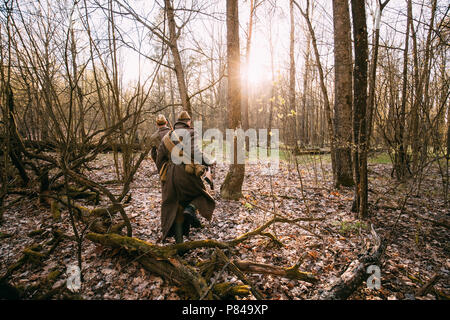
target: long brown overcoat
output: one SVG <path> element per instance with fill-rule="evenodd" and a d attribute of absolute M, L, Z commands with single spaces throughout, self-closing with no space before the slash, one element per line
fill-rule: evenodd
<path fill-rule="evenodd" d="M 165 135 L 165 134 L 171 130 L 167 125 L 165 125 L 160 127 L 150 136 L 149 143 L 151 146 L 151 152 L 150 150 L 151 157 L 156 164 L 157 152 L 158 149 L 162 139 Z"/>
<path fill-rule="evenodd" d="M 190 202 L 196 207 L 201 215 L 208 220 L 211 220 L 213 212 L 215 208 L 215 201 L 206 190 L 202 180 L 198 177 L 185 171 L 184 164 L 174 164 L 171 160 L 171 155 L 162 141 L 158 150 L 156 164 L 159 172 L 166 161 L 167 163 L 167 171 L 166 180 L 162 185 L 161 225 L 162 231 L 162 240 L 169 236 L 173 236 L 171 228 L 176 217 L 178 206 L 186 207 Z M 184 122 L 176 122 L 173 129 L 184 129 L 188 130 L 191 137 L 191 145 L 194 149 L 194 130 Z M 194 157 L 194 151 L 190 154 Z M 203 162 L 204 166 L 209 163 Z"/>

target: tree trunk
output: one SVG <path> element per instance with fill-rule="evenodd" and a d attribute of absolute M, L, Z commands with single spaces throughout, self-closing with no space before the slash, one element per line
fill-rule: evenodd
<path fill-rule="evenodd" d="M 291 146 L 298 150 L 297 139 L 296 111 L 296 106 L 295 102 L 296 98 L 295 93 L 295 59 L 294 55 L 295 41 L 294 31 L 295 33 L 294 17 L 293 0 L 290 0 L 290 50 L 289 54 L 290 60 L 289 88 L 289 109 L 290 107 L 289 113 L 292 119 L 292 127 L 291 131 L 292 135 L 289 140 Z"/>
<path fill-rule="evenodd" d="M 238 4 L 238 0 L 227 0 L 227 49 L 228 71 L 228 97 L 227 101 L 228 115 L 228 122 L 230 129 L 236 129 L 241 127 L 241 98 L 240 65 L 239 25 Z M 245 169 L 245 164 L 238 164 L 237 151 L 238 153 L 237 137 L 234 137 L 233 145 L 234 153 L 234 159 L 231 159 L 232 163 L 230 164 L 229 171 L 221 188 L 221 196 L 226 199 L 231 199 L 236 200 L 243 196 L 241 192 Z"/>
<path fill-rule="evenodd" d="M 368 187 L 367 184 L 367 155 L 366 132 L 367 87 L 368 47 L 366 17 L 364 0 L 351 0 L 352 10 L 353 30 L 355 54 L 354 78 L 354 88 L 353 103 L 354 107 L 353 116 L 353 124 L 354 158 L 355 196 L 354 200 L 355 208 L 361 218 L 365 218 L 367 214 Z"/>
<path fill-rule="evenodd" d="M 8 135 L 10 140 L 9 151 L 10 158 L 13 164 L 17 169 L 22 180 L 23 186 L 27 186 L 30 181 L 29 177 L 24 166 L 19 148 L 20 142 L 21 144 L 19 133 L 18 135 L 16 123 L 14 115 L 14 98 L 12 89 L 10 84 L 6 84 L 5 87 L 6 104 L 8 109 L 9 133 Z"/>
<path fill-rule="evenodd" d="M 417 170 L 418 164 L 419 148 L 420 150 L 419 139 L 419 107 L 421 103 L 422 96 L 422 92 L 421 85 L 419 77 L 419 62 L 417 42 L 416 32 L 415 32 L 412 13 L 412 1 L 408 0 L 408 5 L 407 14 L 410 21 L 411 35 L 413 42 L 413 54 L 414 76 L 414 87 L 412 95 L 413 98 L 411 104 L 411 113 L 410 140 L 412 151 L 412 168 L 414 173 Z"/>
<path fill-rule="evenodd" d="M 389 2 L 391 0 L 386 0 L 382 3 L 379 2 L 377 15 L 375 18 L 375 33 L 373 37 L 373 50 L 370 67 L 369 84 L 369 91 L 367 113 L 367 149 L 369 149 L 372 130 L 373 124 L 372 126 L 375 96 L 376 75 L 377 69 L 378 55 L 380 32 L 380 27 L 382 12 L 384 8 Z"/>
<path fill-rule="evenodd" d="M 394 158 L 394 169 L 398 180 L 402 180 L 405 176 L 407 172 L 407 164 L 406 145 L 404 140 L 404 136 L 406 121 L 406 110 L 407 92 L 408 70 L 408 61 L 409 39 L 409 33 L 411 21 L 411 17 L 408 13 L 407 22 L 405 40 L 405 46 L 403 58 L 403 74 L 402 95 L 399 124 L 399 128 L 394 131 L 398 132 L 395 138 L 395 144 L 396 148 Z M 410 5 L 408 1 L 408 9 Z"/>
<path fill-rule="evenodd" d="M 178 48 L 177 40 L 179 36 L 176 30 L 176 24 L 174 14 L 174 10 L 172 5 L 171 0 L 165 0 L 165 9 L 167 14 L 169 30 L 170 37 L 169 39 L 170 45 L 169 45 L 172 53 L 175 71 L 179 90 L 182 107 L 192 116 L 192 110 L 185 80 L 184 70 L 182 65 L 181 58 Z"/>
<path fill-rule="evenodd" d="M 335 187 L 344 186 L 349 187 L 354 185 L 352 174 L 352 160 L 351 153 L 352 131 L 352 55 L 350 34 L 351 30 L 350 25 L 349 5 L 347 0 L 343 1 L 333 0 L 334 41 L 335 82 L 334 128 L 335 146 L 336 179 L 335 182 Z"/>
<path fill-rule="evenodd" d="M 242 95 L 242 105 L 243 127 L 244 130 L 248 130 L 250 126 L 249 125 L 249 87 L 248 76 L 250 60 L 251 47 L 251 43 L 253 27 L 253 18 L 255 10 L 255 0 L 250 0 L 250 10 L 248 30 L 246 48 L 246 69 L 243 88 Z M 249 151 L 249 139 L 250 138 L 246 137 L 246 150 Z"/>
<path fill-rule="evenodd" d="M 334 130 L 333 128 L 332 113 L 327 90 L 324 73 L 322 66 L 318 49 L 316 36 L 309 17 L 309 1 L 307 1 L 307 6 L 306 11 L 303 11 L 299 5 L 295 2 L 294 2 L 297 6 L 301 12 L 307 23 L 308 28 L 311 38 L 311 42 L 313 46 L 314 53 L 317 67 L 319 74 L 320 86 L 322 94 L 324 101 L 324 105 L 325 109 L 328 128 L 328 132 L 330 141 L 330 145 L 331 159 L 333 175 L 333 180 L 336 181 L 336 175 L 335 152 Z"/>
<path fill-rule="evenodd" d="M 302 143 L 307 146 L 307 133 L 306 116 L 308 100 L 310 77 L 309 79 L 310 73 L 310 41 L 308 41 L 307 44 L 305 56 L 304 76 L 303 81 L 303 92 L 302 103 L 301 122 L 302 120 L 301 127 L 301 133 Z"/>

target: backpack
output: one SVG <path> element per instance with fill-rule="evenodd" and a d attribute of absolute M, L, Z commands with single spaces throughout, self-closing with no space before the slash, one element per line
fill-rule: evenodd
<path fill-rule="evenodd" d="M 179 145 L 183 145 L 181 140 L 174 130 L 170 130 L 163 138 L 162 141 L 170 154 L 172 155 L 176 155 L 181 158 L 182 162 L 184 165 L 185 170 L 188 174 L 192 174 L 198 177 L 202 176 L 206 170 L 206 166 L 200 164 L 192 163 L 191 159 L 186 157 L 183 152 Z M 167 172 L 167 161 L 162 167 L 160 171 L 160 175 L 161 181 L 165 181 Z M 173 134 L 175 138 L 179 141 L 179 144 L 175 145 L 171 138 L 172 134 Z M 179 149 L 177 150 L 173 154 L 173 149 Z"/>

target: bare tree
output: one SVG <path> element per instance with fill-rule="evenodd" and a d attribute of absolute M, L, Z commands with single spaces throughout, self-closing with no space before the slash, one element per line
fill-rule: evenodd
<path fill-rule="evenodd" d="M 349 7 L 347 0 L 341 1 L 333 0 L 334 45 L 335 88 L 334 123 L 335 151 L 336 179 L 335 186 L 353 186 L 351 149 L 352 135 L 352 58 L 351 41 L 350 37 L 351 33 Z"/>
<path fill-rule="evenodd" d="M 164 0 L 168 21 L 169 31 L 170 36 L 169 37 L 168 44 L 171 50 L 173 59 L 174 67 L 176 75 L 181 101 L 184 110 L 186 110 L 192 116 L 192 109 L 187 89 L 185 76 L 178 47 L 177 40 L 180 35 L 181 29 L 177 29 L 172 1 L 173 0 Z"/>
<path fill-rule="evenodd" d="M 231 129 L 236 129 L 241 128 L 241 93 L 240 70 L 240 57 L 238 0 L 227 0 L 227 53 L 228 75 L 228 96 L 227 100 L 228 116 L 228 124 Z M 229 171 L 221 187 L 221 196 L 226 199 L 232 199 L 236 200 L 242 197 L 242 185 L 244 178 L 245 168 L 245 164 L 238 164 L 238 150 L 237 137 L 234 135 L 233 148 L 233 156 L 232 163 L 229 168 Z"/>
<path fill-rule="evenodd" d="M 289 4 L 290 6 L 290 46 L 289 57 L 290 61 L 289 74 L 289 113 L 291 117 L 292 121 L 291 138 L 290 144 L 297 150 L 298 149 L 297 138 L 297 133 L 296 114 L 297 110 L 296 107 L 295 84 L 295 58 L 294 54 L 295 46 L 295 32 L 294 9 L 294 1 L 290 0 Z"/>
<path fill-rule="evenodd" d="M 324 72 L 320 58 L 315 31 L 312 25 L 309 12 L 310 5 L 310 1 L 307 0 L 306 6 L 307 4 L 306 10 L 303 10 L 294 0 L 294 3 L 299 9 L 307 24 L 308 29 L 312 44 L 317 68 L 319 75 L 320 87 L 324 103 L 325 110 L 328 128 L 328 133 L 330 141 L 330 146 L 331 160 L 333 175 L 333 180 L 336 180 L 335 148 L 335 144 L 333 124 L 333 118 L 332 111 L 329 100 L 327 87 L 326 85 Z M 304 105 L 306 102 L 304 100 Z"/>
<path fill-rule="evenodd" d="M 367 121 L 366 117 L 367 103 L 367 90 L 368 46 L 366 16 L 364 0 L 351 0 L 354 44 L 355 60 L 353 75 L 354 90 L 353 99 L 353 138 L 354 146 L 353 159 L 355 183 L 355 187 L 354 210 L 358 212 L 361 219 L 367 216 L 368 189 L 367 166 Z"/>
<path fill-rule="evenodd" d="M 372 134 L 373 111 L 375 102 L 375 94 L 376 78 L 378 58 L 379 47 L 380 31 L 380 27 L 382 12 L 390 0 L 386 0 L 384 1 L 378 0 L 377 5 L 377 11 L 375 19 L 375 32 L 373 36 L 372 51 L 370 66 L 369 75 L 369 84 L 368 82 L 369 90 L 368 98 L 367 119 L 367 145 L 369 150 L 370 143 L 370 139 Z"/>
<path fill-rule="evenodd" d="M 247 69 L 244 75 L 242 90 L 242 104 L 243 126 L 243 130 L 248 130 L 250 126 L 249 123 L 249 85 L 248 74 L 249 70 L 248 70 L 250 63 L 251 45 L 253 30 L 255 12 L 258 5 L 258 0 L 250 0 L 250 8 L 248 28 L 247 32 L 246 45 L 246 55 L 245 53 L 246 69 Z M 247 138 L 246 145 L 247 151 L 249 147 Z"/>

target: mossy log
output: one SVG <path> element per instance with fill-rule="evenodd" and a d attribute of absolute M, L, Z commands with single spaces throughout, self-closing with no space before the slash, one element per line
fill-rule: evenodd
<path fill-rule="evenodd" d="M 51 204 L 51 208 L 50 208 L 53 220 L 55 221 L 59 221 L 61 218 L 61 213 L 58 202 L 56 201 L 52 201 Z"/>
<path fill-rule="evenodd" d="M 22 255 L 16 262 L 9 266 L 5 273 L 0 277 L 0 282 L 6 282 L 9 277 L 18 269 L 28 261 L 40 263 L 42 257 L 40 252 L 39 251 L 43 248 L 39 245 L 36 244 L 26 248 L 22 251 Z"/>
<path fill-rule="evenodd" d="M 72 204 L 72 205 L 76 210 L 78 212 L 78 216 L 76 217 L 83 219 L 88 219 L 97 217 L 101 218 L 105 218 L 109 219 L 116 214 L 116 213 L 120 211 L 120 209 L 119 205 L 113 205 L 106 207 L 100 207 L 92 209 L 76 204 Z M 65 198 L 63 203 L 67 206 L 67 198 Z"/>
<path fill-rule="evenodd" d="M 146 270 L 158 275 L 180 288 L 186 295 L 189 299 L 200 299 L 201 297 L 207 299 L 213 299 L 215 294 L 219 298 L 228 298 L 233 295 L 243 296 L 249 293 L 245 286 L 232 284 L 218 284 L 214 286 L 211 293 L 208 287 L 206 280 L 198 273 L 196 269 L 184 263 L 176 254 L 180 251 L 185 252 L 197 248 L 203 247 L 226 246 L 226 245 L 212 240 L 188 242 L 180 244 L 167 246 L 161 246 L 153 244 L 149 242 L 134 238 L 115 234 L 104 234 L 88 233 L 86 238 L 96 243 L 116 248 L 124 248 L 128 253 L 133 254 Z"/>
<path fill-rule="evenodd" d="M 174 248 L 174 246 L 167 246 L 167 247 L 156 245 L 150 242 L 144 241 L 133 237 L 123 236 L 115 234 L 107 234 L 87 233 L 86 238 L 96 243 L 99 243 L 103 245 L 118 248 L 123 248 L 132 253 L 135 252 L 141 254 L 148 255 L 156 257 L 165 258 L 169 258 L 175 256 L 177 253 L 177 249 Z"/>
<path fill-rule="evenodd" d="M 132 228 L 131 223 L 121 203 L 108 189 L 101 185 L 91 180 L 90 180 L 83 176 L 66 167 L 63 167 L 64 171 L 74 180 L 79 184 L 84 186 L 90 188 L 97 190 L 108 197 L 111 202 L 112 202 L 114 207 L 117 208 L 124 222 L 127 229 L 127 236 L 132 237 Z"/>
<path fill-rule="evenodd" d="M 92 241 L 107 246 L 126 249 L 131 254 L 137 256 L 137 260 L 150 272 L 157 274 L 170 282 L 180 287 L 187 295 L 190 299 L 199 299 L 207 290 L 207 285 L 205 280 L 196 272 L 194 268 L 184 264 L 176 255 L 178 250 L 172 246 L 164 247 L 152 244 L 152 243 L 130 237 L 113 234 L 100 234 L 90 233 L 85 237 Z M 211 292 L 207 298 L 212 299 Z"/>
<path fill-rule="evenodd" d="M 29 232 L 27 235 L 30 237 L 32 237 L 44 234 L 44 233 L 48 231 L 47 230 L 43 228 L 39 229 L 37 229 Z"/>
<path fill-rule="evenodd" d="M 214 285 L 213 289 L 213 293 L 222 299 L 234 299 L 235 296 L 244 297 L 248 296 L 250 293 L 251 288 L 247 285 L 236 285 L 232 283 L 228 282 L 223 282 L 225 283 L 221 283 Z"/>
<path fill-rule="evenodd" d="M 147 270 L 160 276 L 183 289 L 189 298 L 194 299 L 204 298 L 209 300 L 216 295 L 214 287 L 208 288 L 207 284 L 202 275 L 206 275 L 206 279 L 210 279 L 212 274 L 216 269 L 218 265 L 224 265 L 244 283 L 244 287 L 239 285 L 227 293 L 236 292 L 236 295 L 248 293 L 246 285 L 257 299 L 263 299 L 263 295 L 251 283 L 244 275 L 243 271 L 268 273 L 285 277 L 314 283 L 318 280 L 311 274 L 299 271 L 297 266 L 289 268 L 278 268 L 273 266 L 240 262 L 243 270 L 233 261 L 229 260 L 221 249 L 233 249 L 239 244 L 254 236 L 268 236 L 273 242 L 277 238 L 263 231 L 275 223 L 292 223 L 318 221 L 324 218 L 302 218 L 292 219 L 276 216 L 263 225 L 232 240 L 224 242 L 209 239 L 164 246 L 158 245 L 135 238 L 111 233 L 104 234 L 100 233 L 88 233 L 86 238 L 96 243 L 111 247 L 125 249 L 128 253 L 133 254 L 136 258 Z M 194 268 L 185 264 L 177 255 L 199 248 L 217 248 L 213 256 L 214 261 L 206 261 L 199 265 L 200 273 Z M 223 292 L 224 285 L 216 288 L 216 292 Z"/>
<path fill-rule="evenodd" d="M 42 253 L 38 251 L 35 251 L 29 248 L 27 248 L 23 250 L 23 254 L 27 257 L 28 261 L 38 264 L 42 263 L 42 261 L 45 257 L 45 254 Z"/>
<path fill-rule="evenodd" d="M 121 211 L 121 206 L 116 204 L 106 207 L 99 207 L 92 209 L 90 209 L 84 206 L 73 203 L 71 205 L 74 209 L 74 215 L 76 219 L 84 223 L 88 227 L 91 232 L 104 234 L 105 233 L 120 233 L 122 229 L 126 226 L 126 223 L 124 222 L 114 224 L 112 218 L 117 213 Z M 63 197 L 62 199 L 58 199 L 58 202 L 67 207 L 68 205 L 67 201 L 67 197 Z M 53 217 L 55 217 L 55 212 L 60 211 L 53 208 L 55 206 L 60 207 L 56 205 L 52 205 L 52 213 Z M 52 202 L 55 203 L 56 201 Z"/>

